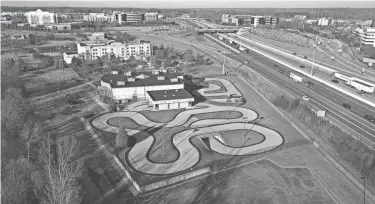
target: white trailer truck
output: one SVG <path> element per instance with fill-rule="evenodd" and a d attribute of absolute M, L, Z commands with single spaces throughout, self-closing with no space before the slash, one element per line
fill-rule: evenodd
<path fill-rule="evenodd" d="M 290 78 L 294 80 L 294 81 L 299 83 L 303 83 L 303 82 L 305 78 L 297 75 L 291 72 L 290 74 Z"/>

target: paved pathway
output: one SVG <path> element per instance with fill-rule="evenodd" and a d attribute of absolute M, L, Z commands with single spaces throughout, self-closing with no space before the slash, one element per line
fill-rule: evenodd
<path fill-rule="evenodd" d="M 198 90 L 198 91 L 201 95 L 209 97 L 212 96 L 219 96 L 228 95 L 232 94 L 238 96 L 242 96 L 242 93 L 236 88 L 232 82 L 226 79 L 218 78 L 205 78 L 205 81 L 220 81 L 227 90 L 227 92 L 217 93 L 206 93 L 204 92 L 216 90 L 220 89 L 220 86 L 214 84 L 210 84 L 209 88 L 206 88 Z"/>
<path fill-rule="evenodd" d="M 265 140 L 261 143 L 241 148 L 227 147 L 221 142 L 215 139 L 211 140 L 212 144 L 212 149 L 217 152 L 230 155 L 240 155 L 253 154 L 273 149 L 279 146 L 283 143 L 283 138 L 279 133 L 266 127 L 259 126 L 243 122 L 248 122 L 256 120 L 258 115 L 255 111 L 242 107 L 220 106 L 204 103 L 197 104 L 202 108 L 188 109 L 178 114 L 173 120 L 168 123 L 159 123 L 153 122 L 140 113 L 132 111 L 133 109 L 138 110 L 137 107 L 145 106 L 142 102 L 138 102 L 131 105 L 128 112 L 122 112 L 108 113 L 97 117 L 93 120 L 92 125 L 99 129 L 117 134 L 118 128 L 108 124 L 108 120 L 115 117 L 126 117 L 130 118 L 140 125 L 151 127 L 159 127 L 163 125 L 166 127 L 186 126 L 194 115 L 204 113 L 211 113 L 221 111 L 236 111 L 242 113 L 242 117 L 230 119 L 214 119 L 194 120 L 190 125 L 191 129 L 186 130 L 178 133 L 173 136 L 172 142 L 179 152 L 179 157 L 176 161 L 169 163 L 155 163 L 150 161 L 147 154 L 155 140 L 153 135 L 138 143 L 129 151 L 128 158 L 133 168 L 140 172 L 151 174 L 170 174 L 183 171 L 190 168 L 199 162 L 199 152 L 190 142 L 190 138 L 196 136 L 200 136 L 216 132 L 245 129 L 251 129 L 264 135 Z M 211 80 L 219 80 L 227 87 L 228 93 L 215 93 L 215 95 L 232 94 L 234 93 L 242 95 L 228 80 L 208 78 Z M 141 131 L 135 129 L 127 129 L 128 135 L 133 135 Z M 204 96 L 207 89 L 200 90 Z M 245 121 L 243 117 L 247 118 Z"/>

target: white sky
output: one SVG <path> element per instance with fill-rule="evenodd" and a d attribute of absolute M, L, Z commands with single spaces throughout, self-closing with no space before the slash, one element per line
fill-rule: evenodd
<path fill-rule="evenodd" d="M 136 1 L 122 0 L 113 1 L 93 0 L 82 1 L 70 0 L 57 0 L 53 1 L 43 0 L 38 1 L 30 0 L 14 0 L 10 1 L 2 1 L 1 6 L 18 6 L 39 7 L 37 6 L 52 7 L 54 6 L 59 7 L 63 6 L 76 7 L 126 7 L 149 8 L 322 8 L 333 7 L 337 8 L 339 7 L 362 8 L 375 8 L 375 0 L 370 0 L 358 1 L 354 0 L 348 1 L 342 1 L 330 0 L 332 1 L 320 0 L 311 1 L 305 0 L 294 0 L 290 1 L 276 0 L 270 1 L 238 0 L 234 1 L 226 0 L 207 0 L 203 1 L 191 0 L 184 0 L 164 1 L 152 0 L 144 1 L 140 0 Z"/>

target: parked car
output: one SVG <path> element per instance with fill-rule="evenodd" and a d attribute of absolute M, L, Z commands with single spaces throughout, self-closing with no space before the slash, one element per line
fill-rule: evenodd
<path fill-rule="evenodd" d="M 293 55 L 297 55 L 297 53 L 293 53 Z"/>
<path fill-rule="evenodd" d="M 309 57 L 305 56 L 303 58 L 307 59 Z"/>
<path fill-rule="evenodd" d="M 305 66 L 304 65 L 300 65 L 300 68 L 305 68 Z"/>
<path fill-rule="evenodd" d="M 274 64 L 274 67 L 277 68 L 279 66 L 276 64 Z"/>
<path fill-rule="evenodd" d="M 248 61 L 244 61 L 244 64 L 248 64 Z"/>
<path fill-rule="evenodd" d="M 301 98 L 304 100 L 309 101 L 311 99 L 307 96 L 305 95 Z"/>
<path fill-rule="evenodd" d="M 339 80 L 335 79 L 330 80 L 335 83 L 339 83 Z"/>
<path fill-rule="evenodd" d="M 364 118 L 369 121 L 375 123 L 375 118 L 373 116 L 369 115 L 365 115 Z"/>
<path fill-rule="evenodd" d="M 342 104 L 344 108 L 349 109 L 352 107 L 347 103 L 344 103 Z"/>

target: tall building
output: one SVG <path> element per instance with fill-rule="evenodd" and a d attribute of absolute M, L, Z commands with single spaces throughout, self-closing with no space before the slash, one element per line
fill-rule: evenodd
<path fill-rule="evenodd" d="M 43 25 L 46 24 L 52 24 L 56 22 L 56 17 L 55 13 L 45 12 L 43 12 L 43 11 L 39 9 L 35 11 L 30 11 L 25 13 L 25 15 L 29 24 Z"/>
<path fill-rule="evenodd" d="M 127 60 L 132 56 L 137 59 L 141 59 L 143 57 L 149 57 L 152 55 L 151 50 L 151 43 L 148 41 L 144 41 L 129 43 L 124 44 L 119 42 L 110 41 L 105 43 L 94 43 L 90 44 L 86 43 L 77 43 L 77 53 L 83 57 L 87 59 L 97 59 L 98 57 L 102 57 L 106 55 L 113 55 L 120 58 Z"/>

